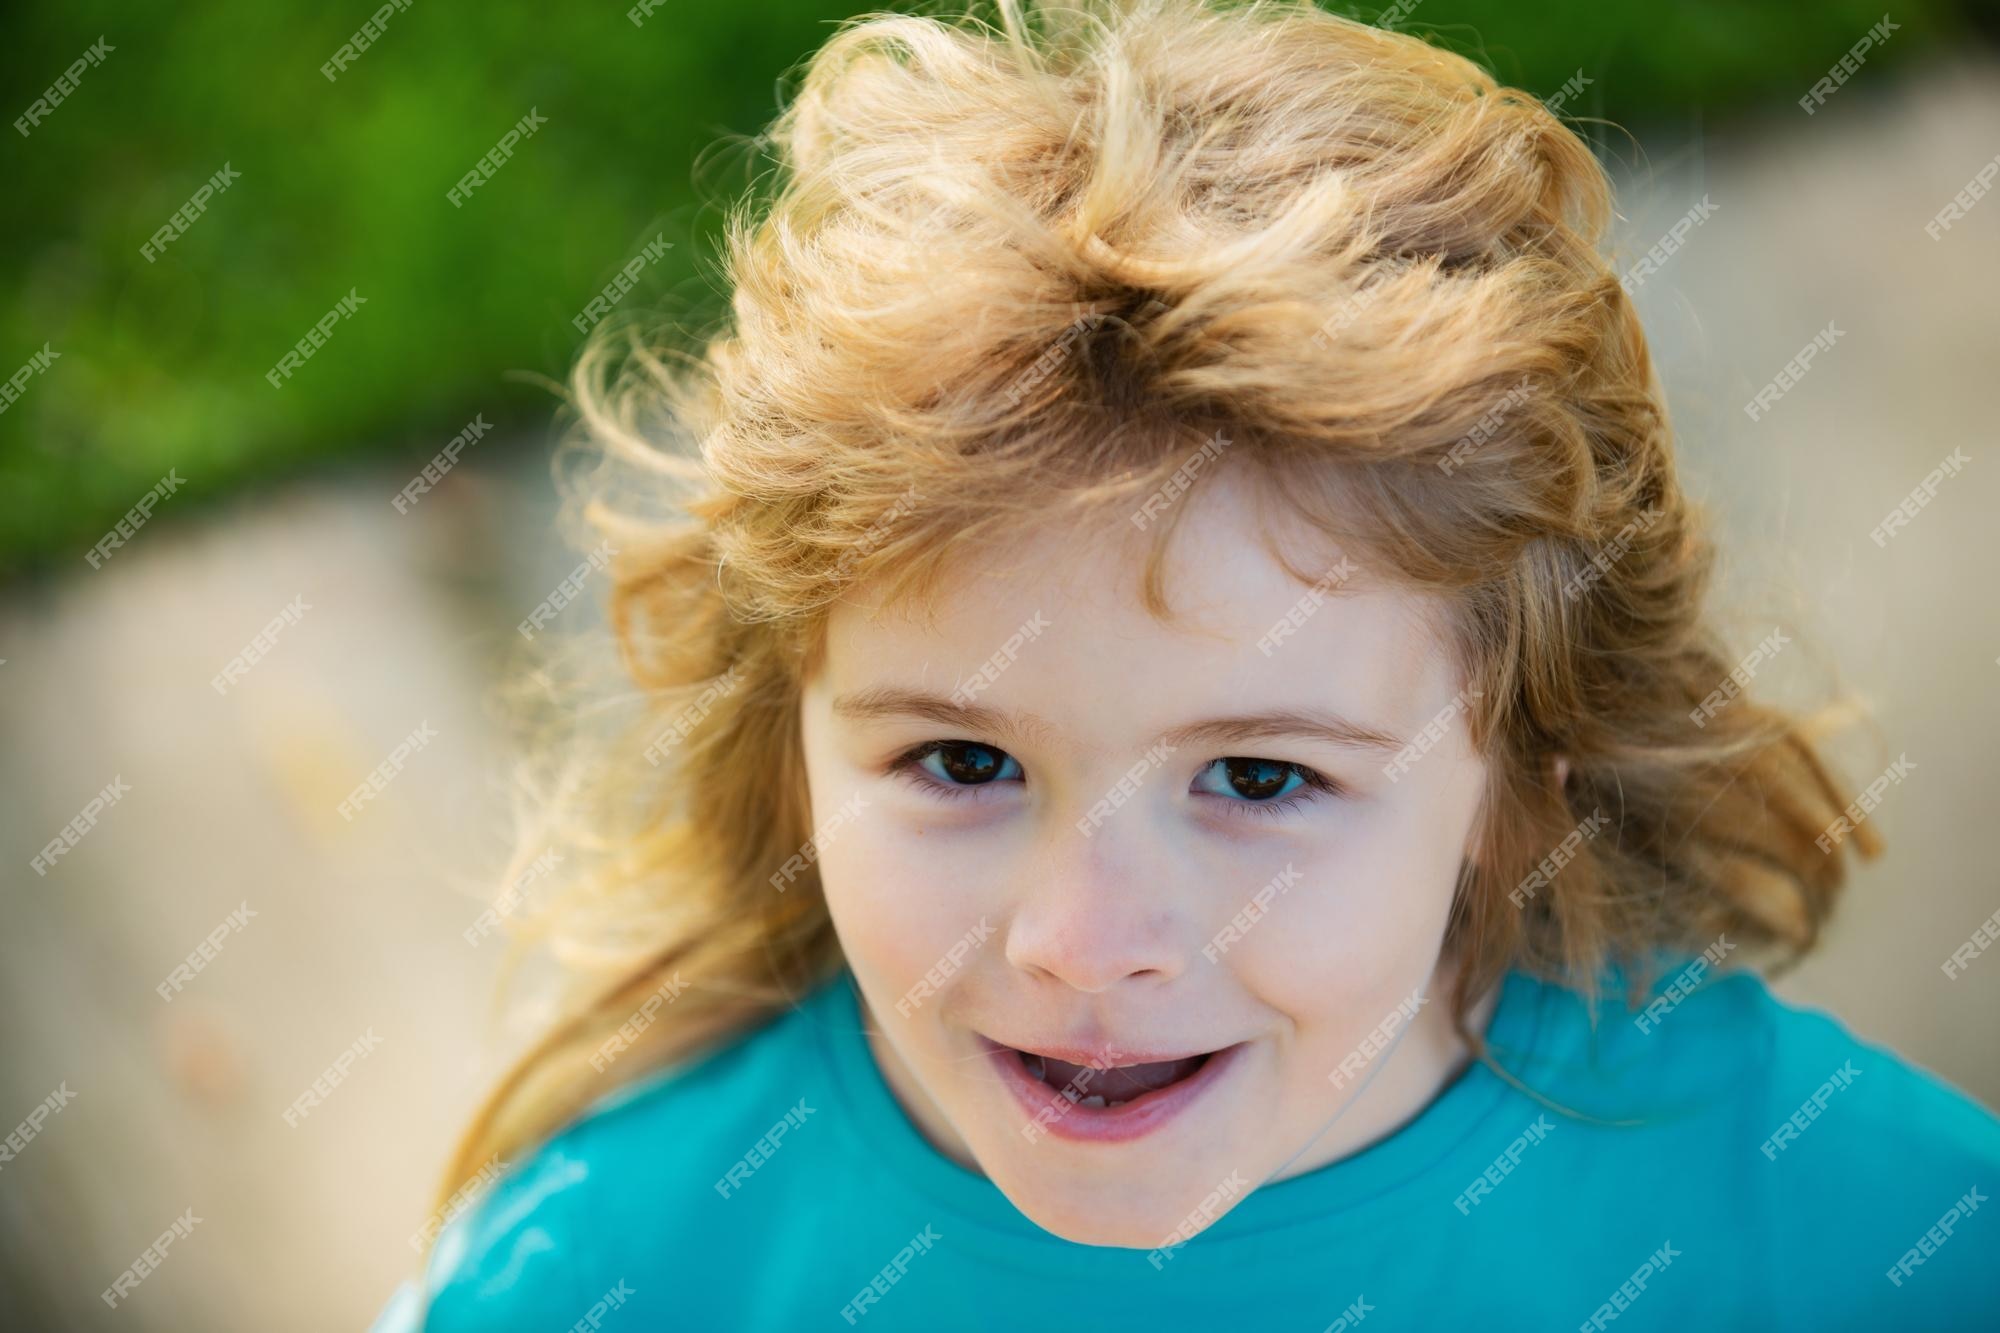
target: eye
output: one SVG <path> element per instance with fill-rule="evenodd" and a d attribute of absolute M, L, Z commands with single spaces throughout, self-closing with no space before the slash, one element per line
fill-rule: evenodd
<path fill-rule="evenodd" d="M 1214 761 L 1196 779 L 1196 791 L 1223 797 L 1230 814 L 1251 817 L 1274 817 L 1326 797 L 1345 794 L 1340 785 L 1311 769 L 1295 763 L 1244 757 L 1227 757 Z M 1203 786 L 1203 779 L 1219 774 L 1223 790 Z"/>
<path fill-rule="evenodd" d="M 945 799 L 961 799 L 974 787 L 991 785 L 1008 774 L 1010 765 L 1014 777 L 1020 777 L 1019 762 L 997 748 L 977 742 L 940 740 L 927 742 L 899 756 L 889 771 L 929 793 Z"/>

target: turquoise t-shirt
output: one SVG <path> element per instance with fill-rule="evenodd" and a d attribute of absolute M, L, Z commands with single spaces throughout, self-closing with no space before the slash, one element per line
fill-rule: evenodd
<path fill-rule="evenodd" d="M 894 1099 L 865 1042 L 851 974 L 844 969 L 790 1011 L 711 1054 L 623 1089 L 519 1163 L 444 1230 L 419 1289 L 407 1283 L 383 1312 L 374 1333 L 474 1330 L 988 1330 L 1011 1332 L 1052 1324 L 1161 1330 L 1629 1330 L 2000 1329 L 2000 1120 L 1950 1084 L 1852 1033 L 1828 1014 L 1779 1001 L 1754 972 L 1721 973 L 1682 998 L 1663 971 L 1648 1022 L 1608 992 L 1594 1030 L 1575 992 L 1510 973 L 1487 1033 L 1498 1059 L 1531 1087 L 1588 1116 L 1639 1125 L 1595 1125 L 1554 1112 L 1474 1063 L 1400 1130 L 1345 1159 L 1260 1188 L 1170 1254 L 1069 1243 L 1029 1222 L 992 1183 L 932 1149 Z"/>

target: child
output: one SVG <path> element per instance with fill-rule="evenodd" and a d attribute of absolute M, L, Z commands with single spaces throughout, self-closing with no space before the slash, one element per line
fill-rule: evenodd
<path fill-rule="evenodd" d="M 379 1329 L 1014 1329 L 1057 1321 L 1169 1329 L 1992 1327 L 2000 1306 L 2000 1121 L 1963 1093 L 1822 1014 L 1777 1001 L 1749 963 L 1784 968 L 1817 942 L 1854 851 L 1879 846 L 1796 717 L 1743 695 L 1702 606 L 1712 547 L 1676 476 L 1669 429 L 1638 317 L 1598 247 L 1611 204 L 1590 150 L 1540 103 L 1427 44 L 1288 1 L 1114 0 L 1063 11 L 1007 0 L 994 24 L 874 15 L 832 37 L 772 130 L 782 188 L 730 226 L 731 326 L 687 367 L 642 347 L 612 375 L 602 339 L 578 363 L 575 402 L 603 457 L 588 514 L 613 561 L 612 629 L 643 712 L 573 760 L 520 854 L 569 878 L 539 888 L 555 953 L 604 981 L 510 1074 L 471 1127 L 446 1184 L 436 1248 Z"/>

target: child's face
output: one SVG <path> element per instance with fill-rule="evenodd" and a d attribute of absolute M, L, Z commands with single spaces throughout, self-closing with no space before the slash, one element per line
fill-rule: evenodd
<path fill-rule="evenodd" d="M 1037 534 L 1003 576 L 962 569 L 933 630 L 850 601 L 833 612 L 826 664 L 805 691 L 802 731 L 820 873 L 836 929 L 875 1026 L 874 1056 L 913 1121 L 939 1150 L 985 1175 L 1042 1228 L 1077 1242 L 1151 1249 L 1202 1229 L 1257 1184 L 1329 1162 L 1392 1130 L 1436 1093 L 1457 1060 L 1439 952 L 1482 790 L 1485 766 L 1469 745 L 1459 681 L 1424 620 L 1425 602 L 1356 576 L 1318 603 L 1262 551 L 1248 490 L 1221 472 L 1191 496 L 1166 569 L 1169 599 L 1195 628 L 1167 628 L 1137 602 L 1137 572 L 1148 535 L 1126 526 L 1116 543 Z M 1145 1101 L 1115 1074 L 1045 1066 L 1046 1085 L 988 1043 L 1113 1064 L 1234 1049 Z M 1272 727 L 1261 733 L 1184 739 L 1167 751 L 1158 738 L 1190 723 L 1285 710 L 1398 738 L 1379 747 Z M 949 716 L 950 696 L 963 683 L 975 707 L 1046 719 L 1047 729 Z M 1302 570 L 1333 570 L 1340 558 L 1302 530 L 1287 553 Z M 890 691 L 936 696 L 934 714 L 851 706 Z M 1079 1096 L 1127 1094 L 1122 1112 L 1061 1097 L 1066 1082 Z M 954 743 L 897 771 L 895 761 L 926 742 Z M 1373 1036 L 1386 1026 L 1407 1028 L 1391 1056 Z M 1266 653 L 1273 628 L 1302 621 Z M 1312 774 L 1338 785 L 1340 794 L 1314 790 Z"/>

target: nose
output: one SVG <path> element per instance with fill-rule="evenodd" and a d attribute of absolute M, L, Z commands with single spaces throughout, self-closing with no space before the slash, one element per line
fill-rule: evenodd
<path fill-rule="evenodd" d="M 1186 971 L 1194 927 L 1178 897 L 1173 877 L 1156 850 L 1164 845 L 1146 826 L 1143 810 L 1129 807 L 1086 834 L 1071 823 L 1048 835 L 1032 881 L 1019 895 L 1006 934 L 1005 958 L 1020 970 L 1090 994 L 1106 991 L 1122 982 L 1162 984 Z"/>

